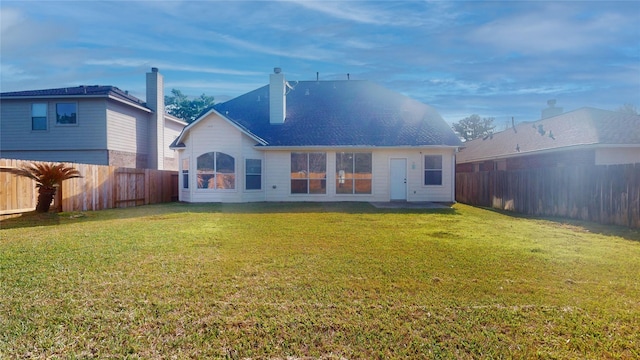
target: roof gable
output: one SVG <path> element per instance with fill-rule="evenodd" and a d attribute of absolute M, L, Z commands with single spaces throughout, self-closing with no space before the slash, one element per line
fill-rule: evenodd
<path fill-rule="evenodd" d="M 541 151 L 548 151 L 565 148 L 579 146 L 611 145 L 616 146 L 632 144 L 640 145 L 640 116 L 586 107 L 542 120 L 521 123 L 516 126 L 483 139 L 477 139 L 464 143 L 464 148 L 457 156 L 457 162 L 461 163 L 513 156 Z"/>
<path fill-rule="evenodd" d="M 202 114 L 194 121 L 184 127 L 178 137 L 170 144 L 169 148 L 174 149 L 181 149 L 187 147 L 184 143 L 186 137 L 189 132 L 198 124 L 206 120 L 212 115 L 217 116 L 227 122 L 239 131 L 257 142 L 262 145 L 266 145 L 266 142 L 262 139 L 241 126 L 241 125 L 235 122 L 230 120 L 226 117 L 222 115 L 217 111 L 212 108 Z"/>
<path fill-rule="evenodd" d="M 427 105 L 367 81 L 345 80 L 347 81 L 314 81 L 288 82 L 291 86 L 287 94 L 286 120 L 284 124 L 272 125 L 269 120 L 269 85 L 262 87 L 226 102 L 214 106 L 215 110 L 251 133 L 265 140 L 271 146 L 460 146 L 460 141 L 443 119 L 434 109 Z"/>

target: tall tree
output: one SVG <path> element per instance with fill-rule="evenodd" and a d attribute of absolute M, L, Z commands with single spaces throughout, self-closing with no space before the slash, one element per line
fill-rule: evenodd
<path fill-rule="evenodd" d="M 493 125 L 494 119 L 493 117 L 483 118 L 476 114 L 470 116 L 452 124 L 453 129 L 460 137 L 466 141 L 468 141 L 493 134 L 496 125 Z"/>
<path fill-rule="evenodd" d="M 214 104 L 214 96 L 206 96 L 204 93 L 198 97 L 190 99 L 179 90 L 175 89 L 171 90 L 172 95 L 165 96 L 165 107 L 167 112 L 190 123 L 194 121 L 200 113 Z"/>

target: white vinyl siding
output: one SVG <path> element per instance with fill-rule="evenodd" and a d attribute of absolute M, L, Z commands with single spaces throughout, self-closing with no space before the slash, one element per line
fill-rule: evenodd
<path fill-rule="evenodd" d="M 189 189 L 182 189 L 180 196 L 180 201 L 201 202 L 234 202 L 265 201 L 264 190 L 245 191 L 245 167 L 243 163 L 245 158 L 258 159 L 262 160 L 263 175 L 266 168 L 262 152 L 255 149 L 256 142 L 229 123 L 215 114 L 211 114 L 208 118 L 202 120 L 193 127 L 183 142 L 187 145 L 187 149 L 178 151 L 180 159 L 190 158 L 190 180 Z M 208 152 L 218 152 L 227 154 L 235 159 L 235 189 L 227 189 L 223 191 L 212 191 L 208 189 L 198 189 L 195 182 L 194 172 L 197 167 L 197 157 Z"/>

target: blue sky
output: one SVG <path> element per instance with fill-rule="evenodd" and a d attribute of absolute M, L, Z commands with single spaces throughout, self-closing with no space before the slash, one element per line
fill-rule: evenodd
<path fill-rule="evenodd" d="M 176 88 L 191 96 L 212 95 L 219 101 L 240 95 L 266 84 L 274 67 L 281 67 L 288 80 L 315 80 L 318 71 L 321 80 L 352 79 L 372 81 L 435 107 L 449 123 L 473 114 L 496 118 L 496 125 L 503 126 L 513 117 L 518 121 L 536 120 L 549 99 L 557 99 L 557 104 L 566 111 L 588 106 L 612 110 L 628 103 L 640 108 L 640 1 L 340 1 L 18 1 L 2 0 L 0 4 L 0 88 L 1 92 L 85 85 L 114 85 L 144 99 L 145 73 L 157 66 L 165 78 L 166 91 Z"/>

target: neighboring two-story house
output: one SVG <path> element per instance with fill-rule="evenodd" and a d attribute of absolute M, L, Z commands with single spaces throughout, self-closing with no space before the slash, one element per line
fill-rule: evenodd
<path fill-rule="evenodd" d="M 536 168 L 549 168 L 582 165 L 608 165 L 640 163 L 640 116 L 638 115 L 586 107 L 564 113 L 556 112 L 547 117 L 545 111 L 555 110 L 553 108 L 543 110 L 543 119 L 520 123 L 511 128 L 487 137 L 465 142 L 463 149 L 456 155 L 457 173 L 502 170 L 514 170 Z"/>
<path fill-rule="evenodd" d="M 34 90 L 0 93 L 0 157 L 5 158 L 40 161 L 69 162 L 116 166 L 123 167 L 174 170 L 178 168 L 177 153 L 168 147 L 188 123 L 164 112 L 163 78 L 156 67 L 146 74 L 146 102 L 139 99 L 113 86 L 86 86 L 41 90 Z"/>

